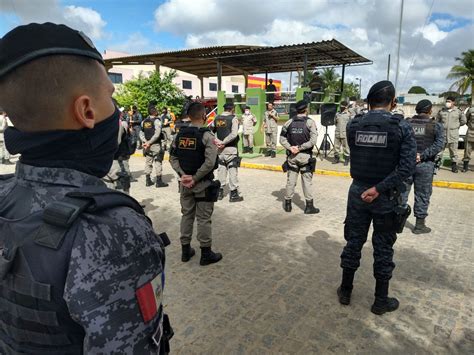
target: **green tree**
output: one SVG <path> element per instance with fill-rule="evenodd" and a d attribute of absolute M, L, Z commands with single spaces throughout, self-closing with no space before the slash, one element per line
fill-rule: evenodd
<path fill-rule="evenodd" d="M 354 97 L 359 97 L 359 85 L 355 83 L 351 82 L 349 83 L 344 83 L 343 97 L 347 98 Z M 338 86 L 340 89 L 340 84 L 341 80 L 339 80 Z"/>
<path fill-rule="evenodd" d="M 428 95 L 427 91 L 422 87 L 420 86 L 412 86 L 408 91 L 409 94 L 424 94 Z"/>
<path fill-rule="evenodd" d="M 455 65 L 454 65 L 447 76 L 448 79 L 456 79 L 456 81 L 451 85 L 450 90 L 455 89 L 459 94 L 463 95 L 469 89 L 471 89 L 471 93 L 474 94 L 474 50 L 471 49 L 465 52 L 462 52 L 461 57 L 455 57 L 456 61 L 460 63 Z M 473 103 L 472 100 L 472 94 L 471 99 L 471 104 Z"/>
<path fill-rule="evenodd" d="M 147 114 L 148 104 L 152 101 L 156 101 L 158 108 L 169 107 L 177 114 L 181 111 L 184 101 L 184 94 L 181 89 L 174 84 L 173 80 L 176 76 L 176 71 L 170 71 L 162 74 L 154 70 L 148 77 L 142 73 L 135 79 L 128 81 L 119 87 L 114 96 L 120 105 L 128 108 L 135 104 L 143 115 Z"/>
<path fill-rule="evenodd" d="M 324 83 L 324 87 L 325 95 L 330 95 L 340 91 L 340 75 L 336 72 L 334 68 L 325 68 L 320 75 Z"/>

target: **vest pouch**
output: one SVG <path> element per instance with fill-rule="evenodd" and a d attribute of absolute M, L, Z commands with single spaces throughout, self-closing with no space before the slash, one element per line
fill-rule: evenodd
<path fill-rule="evenodd" d="M 1 248 L 0 251 L 0 280 L 3 280 L 12 268 L 15 259 L 16 253 L 16 248 L 10 253 L 8 248 Z M 11 255 L 8 256 L 8 254 L 11 254 Z"/>

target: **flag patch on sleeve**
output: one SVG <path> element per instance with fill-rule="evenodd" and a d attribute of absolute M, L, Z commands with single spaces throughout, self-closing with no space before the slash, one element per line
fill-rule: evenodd
<path fill-rule="evenodd" d="M 136 296 L 139 306 L 142 317 L 144 322 L 147 323 L 155 318 L 162 302 L 163 291 L 162 286 L 162 275 L 161 273 L 154 278 L 154 279 L 142 286 L 136 290 Z"/>

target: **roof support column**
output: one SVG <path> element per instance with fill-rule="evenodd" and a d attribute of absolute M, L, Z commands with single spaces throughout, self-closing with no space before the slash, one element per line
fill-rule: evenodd
<path fill-rule="evenodd" d="M 268 71 L 265 71 L 265 91 L 267 90 L 268 82 Z"/>
<path fill-rule="evenodd" d="M 161 62 L 157 61 L 153 62 L 155 63 L 155 69 L 157 73 L 160 73 L 160 70 Z"/>
<path fill-rule="evenodd" d="M 342 95 L 344 88 L 345 69 L 345 64 L 343 64 L 342 67 L 341 84 L 340 90 L 341 92 L 340 100 L 342 100 Z"/>
<path fill-rule="evenodd" d="M 244 88 L 247 89 L 248 87 L 248 73 L 244 73 L 243 76 L 244 74 Z"/>
<path fill-rule="evenodd" d="M 308 78 L 307 72 L 308 68 L 308 57 L 307 52 L 308 51 L 304 50 L 304 60 L 303 77 L 303 87 L 306 87 L 307 83 L 307 76 Z"/>
<path fill-rule="evenodd" d="M 204 97 L 204 77 L 201 76 L 200 78 L 199 76 L 201 88 L 201 99 L 205 98 Z"/>
<path fill-rule="evenodd" d="M 217 63 L 217 90 L 220 91 L 222 90 L 222 64 L 219 60 Z"/>

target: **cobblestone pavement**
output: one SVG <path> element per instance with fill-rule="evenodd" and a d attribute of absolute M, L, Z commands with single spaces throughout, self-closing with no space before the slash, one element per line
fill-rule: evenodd
<path fill-rule="evenodd" d="M 205 267 L 199 266 L 199 253 L 188 263 L 180 262 L 179 227 L 180 210 L 176 182 L 168 162 L 164 164 L 164 180 L 171 183 L 169 188 L 145 188 L 142 175 L 144 159 L 132 158 L 132 170 L 140 180 L 132 186 L 132 195 L 144 203 L 157 231 L 167 231 L 172 241 L 167 253 L 167 281 L 165 293 L 166 312 L 170 315 L 176 334 L 172 341 L 173 352 L 180 354 L 312 354 L 351 353 L 364 354 L 474 354 L 473 287 L 473 242 L 474 218 L 472 211 L 474 192 L 435 188 L 427 224 L 435 230 L 430 235 L 416 236 L 406 229 L 396 243 L 395 261 L 397 265 L 390 292 L 400 300 L 401 306 L 397 312 L 377 317 L 370 312 L 374 290 L 374 280 L 372 276 L 372 247 L 369 241 L 364 248 L 362 264 L 356 276 L 351 306 L 340 306 L 334 293 L 340 281 L 339 257 L 343 244 L 343 222 L 345 215 L 346 196 L 351 180 L 347 178 L 317 176 L 313 179 L 316 206 L 321 208 L 321 214 L 311 216 L 303 215 L 302 187 L 298 186 L 292 214 L 282 211 L 283 186 L 286 180 L 282 173 L 244 169 L 240 169 L 241 191 L 246 200 L 242 203 L 230 204 L 227 197 L 216 204 L 213 223 L 215 249 L 223 253 L 224 259 L 218 264 Z M 0 166 L 0 172 L 11 170 Z M 409 228 L 415 221 L 411 216 Z"/>

